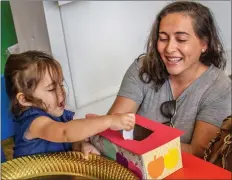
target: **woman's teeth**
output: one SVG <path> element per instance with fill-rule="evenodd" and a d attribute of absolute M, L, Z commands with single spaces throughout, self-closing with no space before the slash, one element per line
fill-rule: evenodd
<path fill-rule="evenodd" d="M 167 60 L 173 62 L 177 62 L 181 60 L 183 58 L 168 58 L 167 56 Z"/>

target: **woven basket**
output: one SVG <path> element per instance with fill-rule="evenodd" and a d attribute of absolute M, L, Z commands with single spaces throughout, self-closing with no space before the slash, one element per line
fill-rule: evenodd
<path fill-rule="evenodd" d="M 102 179 L 131 180 L 138 179 L 133 173 L 116 162 L 103 157 L 91 154 L 88 159 L 89 160 L 84 159 L 83 154 L 79 152 L 73 152 L 69 152 L 51 153 L 47 154 L 27 156 L 15 159 L 2 163 L 2 179 L 50 179 L 52 178 L 57 179 L 59 176 L 64 178 L 72 177 L 72 179 Z"/>

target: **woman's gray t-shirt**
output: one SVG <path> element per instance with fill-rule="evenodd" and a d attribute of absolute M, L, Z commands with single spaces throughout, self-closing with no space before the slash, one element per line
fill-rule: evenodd
<path fill-rule="evenodd" d="M 231 81 L 229 77 L 225 75 L 223 71 L 217 68 L 213 65 L 211 65 L 206 72 L 205 72 L 196 80 L 176 99 L 177 103 L 177 111 L 173 119 L 174 127 L 184 131 L 185 135 L 181 136 L 181 142 L 186 143 L 191 143 L 194 128 L 196 120 L 200 120 L 214 125 L 220 127 L 222 122 L 224 118 L 231 114 Z M 169 121 L 169 119 L 162 115 L 160 109 L 161 104 L 166 101 L 172 100 L 172 95 L 169 82 L 168 80 L 164 83 L 160 89 L 156 93 L 151 83 L 147 84 L 142 82 L 139 77 L 139 70 L 142 64 L 135 60 L 129 68 L 125 74 L 119 91 L 117 96 L 122 96 L 134 100 L 139 106 L 139 110 L 138 108 L 137 114 L 162 123 Z"/>

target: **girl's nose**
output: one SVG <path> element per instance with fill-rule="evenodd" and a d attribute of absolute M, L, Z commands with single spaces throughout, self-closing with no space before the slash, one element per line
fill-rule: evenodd
<path fill-rule="evenodd" d="M 57 91 L 58 95 L 64 95 L 65 92 L 64 89 L 63 85 L 58 85 L 58 89 L 57 87 L 58 93 Z"/>

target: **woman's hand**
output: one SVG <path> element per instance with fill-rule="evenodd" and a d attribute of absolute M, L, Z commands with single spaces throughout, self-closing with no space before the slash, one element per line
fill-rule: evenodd
<path fill-rule="evenodd" d="M 89 142 L 83 141 L 81 144 L 81 151 L 84 155 L 84 158 L 87 159 L 88 159 L 89 152 L 90 153 L 94 153 L 92 154 L 100 155 L 100 152 L 91 144 Z"/>

